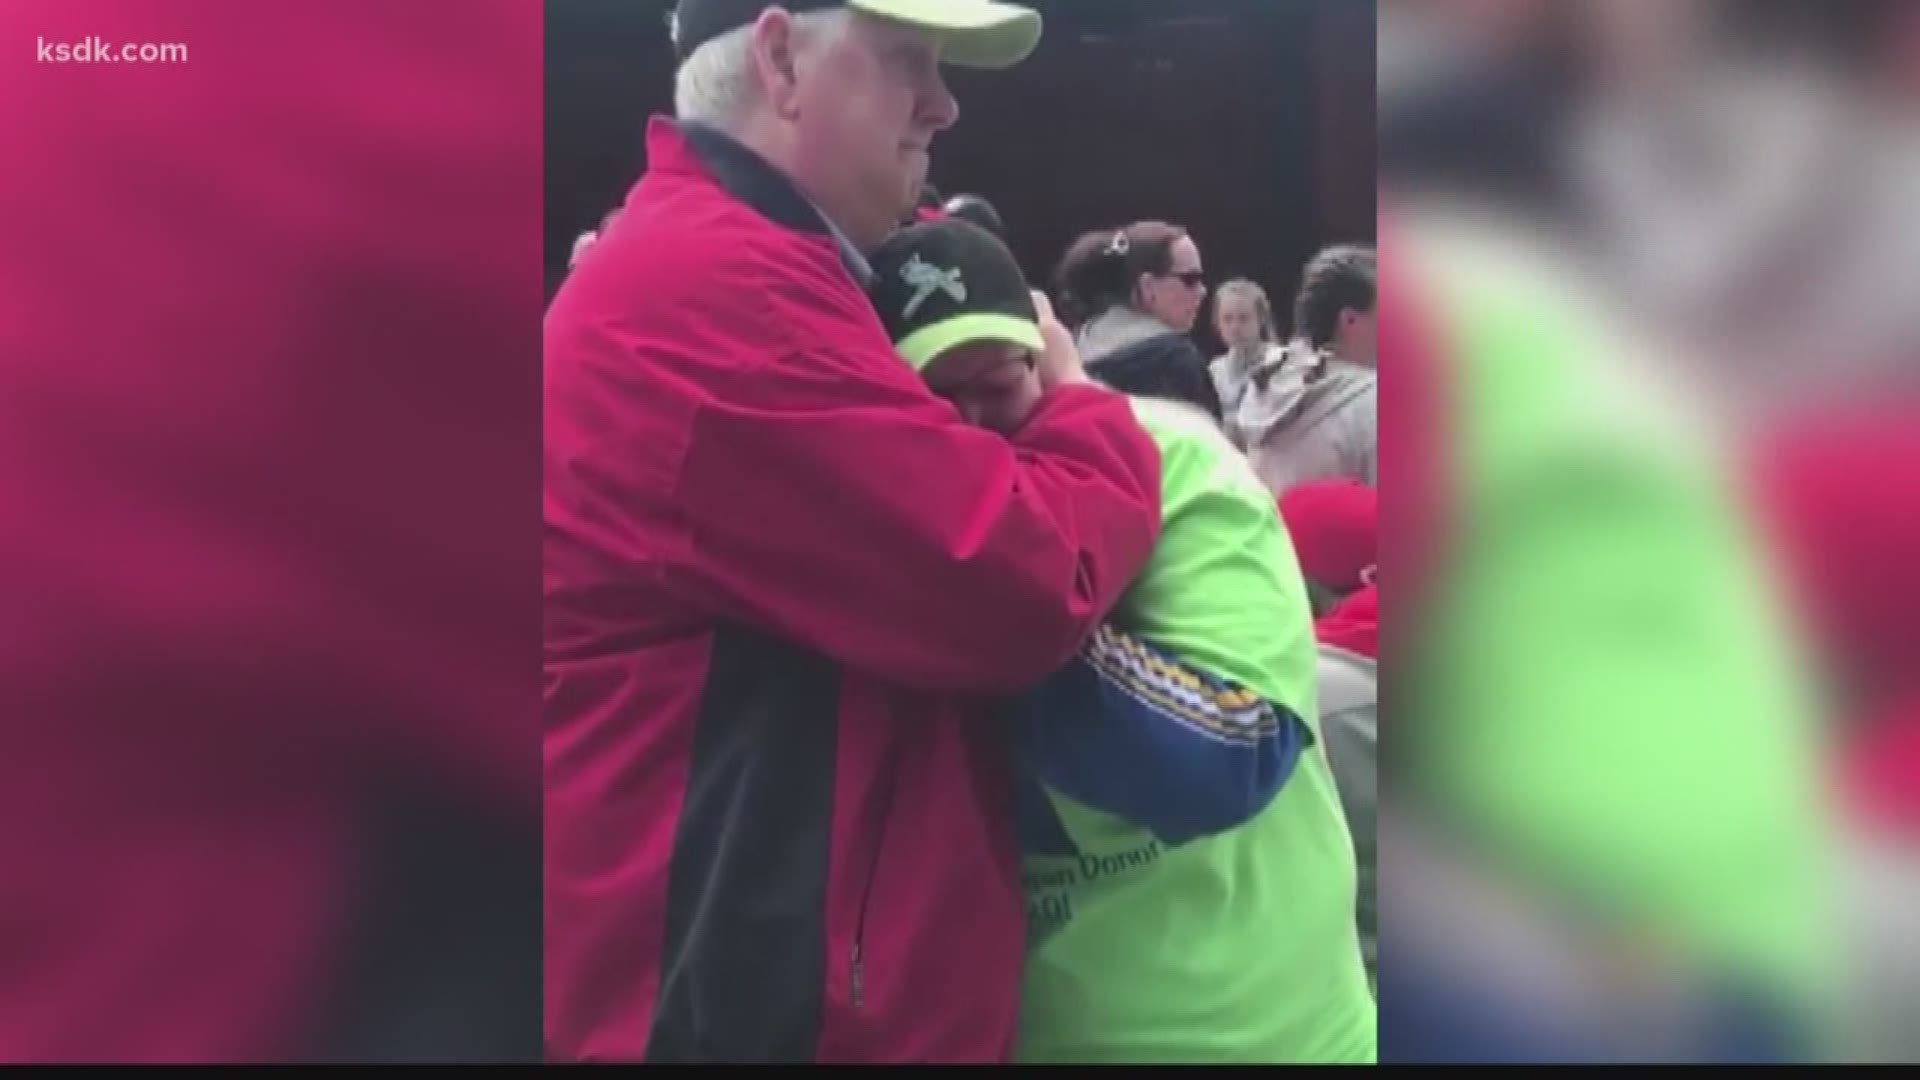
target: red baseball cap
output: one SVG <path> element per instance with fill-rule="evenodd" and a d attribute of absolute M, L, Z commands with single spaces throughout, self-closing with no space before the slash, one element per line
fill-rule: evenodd
<path fill-rule="evenodd" d="M 1372 488 L 1351 480 L 1329 480 L 1295 486 L 1278 499 L 1279 512 L 1289 532 L 1304 574 L 1316 583 L 1345 595 L 1365 585 L 1361 574 L 1378 562 L 1377 492 Z"/>

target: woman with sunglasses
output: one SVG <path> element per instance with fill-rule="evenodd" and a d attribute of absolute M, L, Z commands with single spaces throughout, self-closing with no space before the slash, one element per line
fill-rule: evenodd
<path fill-rule="evenodd" d="M 1223 411 L 1203 357 L 1187 335 L 1193 329 L 1208 293 L 1199 249 L 1184 227 L 1154 220 L 1084 234 L 1070 246 L 1054 275 L 1059 309 L 1065 323 L 1075 329 L 1076 344 L 1090 377 L 1132 395 L 1170 398 L 1196 406 L 1220 423 Z"/>

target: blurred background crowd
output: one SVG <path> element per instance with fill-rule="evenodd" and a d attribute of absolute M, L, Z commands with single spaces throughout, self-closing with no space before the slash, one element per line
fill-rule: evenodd
<path fill-rule="evenodd" d="M 1383 1053 L 1442 1042 L 1461 1055 L 1665 1057 L 1770 1054 L 1912 1060 L 1920 929 L 1920 708 L 1913 552 L 1920 533 L 1920 325 L 1912 300 L 1920 266 L 1920 10 L 1909 4 L 1735 0 L 1434 3 L 1385 0 L 1378 11 L 1384 368 L 1418 377 L 1383 381 L 1383 439 L 1397 479 L 1408 456 L 1435 461 L 1440 497 L 1411 505 L 1389 484 L 1384 548 L 1430 570 L 1430 587 L 1390 605 L 1388 701 L 1396 716 L 1383 763 Z M 1440 1001 L 1471 972 L 1472 1006 Z M 1397 530 L 1398 509 L 1430 528 Z"/>

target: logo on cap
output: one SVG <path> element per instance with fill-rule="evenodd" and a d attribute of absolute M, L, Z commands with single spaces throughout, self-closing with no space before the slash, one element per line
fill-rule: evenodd
<path fill-rule="evenodd" d="M 968 294 L 959 268 L 941 269 L 926 262 L 916 252 L 901 269 L 901 278 L 916 291 L 904 308 L 901 317 L 903 321 L 911 321 L 919 309 L 936 291 L 944 292 L 956 303 L 964 303 Z"/>

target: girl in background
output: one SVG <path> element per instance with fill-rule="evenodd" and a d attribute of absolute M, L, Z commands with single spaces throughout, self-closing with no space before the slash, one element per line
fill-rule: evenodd
<path fill-rule="evenodd" d="M 1226 432 L 1237 447 L 1245 448 L 1244 438 L 1234 419 L 1248 388 L 1251 372 L 1262 363 L 1279 359 L 1281 351 L 1273 318 L 1271 304 L 1265 291 L 1253 281 L 1242 278 L 1224 283 L 1215 294 L 1214 327 L 1229 350 L 1211 361 L 1209 371 L 1221 403 Z"/>

